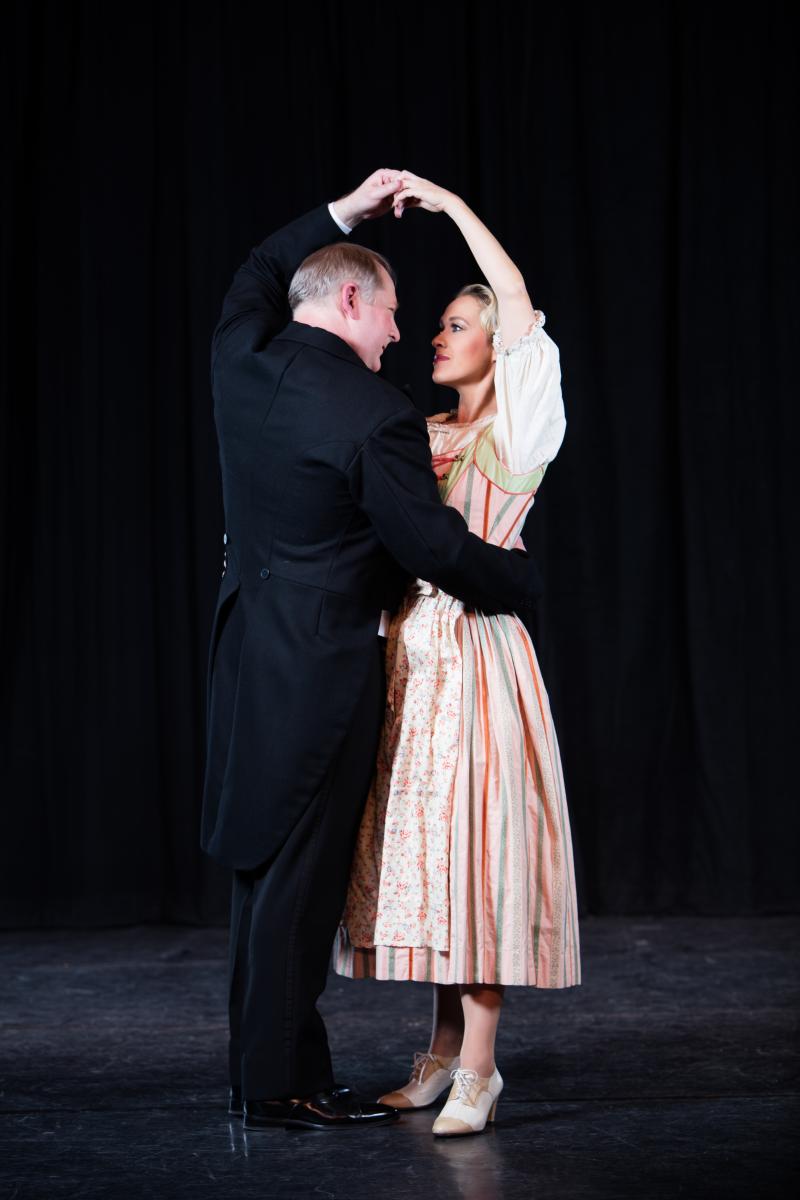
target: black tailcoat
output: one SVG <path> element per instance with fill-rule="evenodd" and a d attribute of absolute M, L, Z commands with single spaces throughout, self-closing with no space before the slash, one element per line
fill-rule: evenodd
<path fill-rule="evenodd" d="M 523 555 L 489 546 L 469 532 L 460 514 L 441 503 L 434 477 L 425 420 L 402 392 L 371 371 L 345 342 L 325 330 L 287 320 L 286 294 L 292 273 L 310 252 L 342 236 L 324 205 L 266 239 L 237 272 L 214 337 L 212 377 L 226 519 L 227 559 L 212 629 L 208 667 L 207 750 L 202 845 L 219 863 L 246 870 L 266 861 L 280 848 L 318 789 L 348 730 L 374 649 L 381 608 L 398 600 L 400 580 L 420 576 L 474 606 L 491 611 L 530 610 L 541 587 L 535 565 Z"/>

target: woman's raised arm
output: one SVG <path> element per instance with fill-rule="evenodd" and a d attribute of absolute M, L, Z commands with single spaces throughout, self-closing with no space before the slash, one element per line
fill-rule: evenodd
<path fill-rule="evenodd" d="M 509 347 L 530 328 L 534 320 L 534 309 L 521 273 L 494 235 L 459 196 L 404 170 L 399 181 L 402 186 L 395 195 L 393 207 L 396 216 L 400 217 L 405 208 L 420 207 L 430 212 L 445 212 L 459 228 L 479 267 L 497 297 L 500 334 L 505 346 Z"/>

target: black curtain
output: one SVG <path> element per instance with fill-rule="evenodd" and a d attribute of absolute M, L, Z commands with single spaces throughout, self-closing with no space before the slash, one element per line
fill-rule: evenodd
<path fill-rule="evenodd" d="M 786 4 L 761 3 L 743 23 L 724 5 L 454 5 L 199 3 L 19 3 L 6 10 L 3 43 L 2 389 L 3 393 L 2 771 L 3 807 L 0 919 L 6 926 L 221 919 L 227 904 L 227 879 L 198 851 L 206 644 L 222 562 L 223 519 L 208 374 L 209 340 L 229 279 L 252 245 L 297 214 L 349 190 L 377 166 L 407 167 L 464 195 L 517 259 L 561 353 L 568 431 L 525 530 L 547 580 L 536 640 L 562 747 L 584 913 L 771 912 L 797 908 L 797 786 L 793 770 L 798 664 L 791 631 L 798 608 L 795 485 L 798 325 L 797 51 Z M 387 376 L 410 386 L 423 410 L 441 410 L 454 396 L 431 387 L 429 338 L 452 291 L 478 275 L 456 229 L 443 216 L 413 213 L 361 226 L 356 238 L 385 252 L 399 269 L 401 344 L 385 356 Z"/>

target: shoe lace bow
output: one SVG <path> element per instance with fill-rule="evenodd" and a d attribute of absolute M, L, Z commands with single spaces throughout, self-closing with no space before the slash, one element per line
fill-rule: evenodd
<path fill-rule="evenodd" d="M 463 1102 L 475 1106 L 475 1090 L 478 1084 L 479 1078 L 477 1071 L 467 1068 L 459 1068 L 452 1071 L 450 1075 L 458 1089 L 456 1096 L 451 1098 L 458 1102 Z"/>

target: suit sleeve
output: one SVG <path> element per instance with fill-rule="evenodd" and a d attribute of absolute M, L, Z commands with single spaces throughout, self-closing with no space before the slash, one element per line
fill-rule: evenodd
<path fill-rule="evenodd" d="M 357 452 L 349 468 L 350 489 L 358 506 L 366 513 L 386 548 L 412 576 L 425 579 L 471 606 L 489 612 L 508 611 L 531 612 L 543 586 L 534 562 L 526 554 L 489 545 L 469 532 L 461 513 L 441 503 L 432 468 L 429 442 L 423 416 L 410 405 L 385 419 Z"/>
<path fill-rule="evenodd" d="M 238 269 L 224 301 L 221 316 L 213 337 L 213 359 L 223 346 L 229 349 L 239 346 L 249 349 L 260 348 L 284 328 L 291 318 L 287 295 L 290 281 L 296 269 L 305 258 L 319 248 L 342 238 L 342 232 L 333 219 L 326 204 L 288 224 L 271 235 L 251 252 L 245 263 Z"/>

